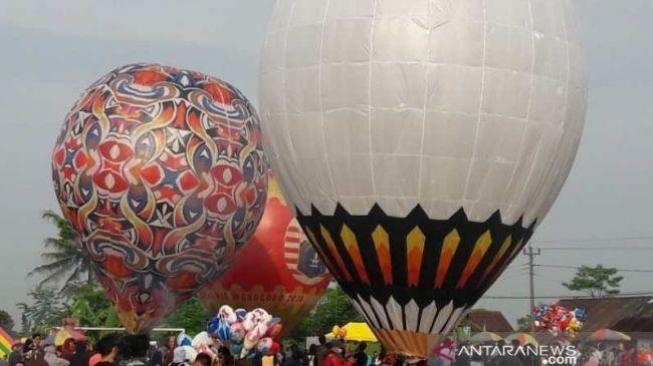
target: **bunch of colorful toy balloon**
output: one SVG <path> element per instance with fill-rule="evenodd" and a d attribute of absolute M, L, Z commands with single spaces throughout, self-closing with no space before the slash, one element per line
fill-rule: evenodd
<path fill-rule="evenodd" d="M 234 357 L 242 359 L 256 359 L 266 355 L 275 355 L 280 349 L 278 338 L 282 329 L 281 318 L 271 316 L 266 310 L 258 308 L 248 312 L 244 309 L 234 309 L 227 305 L 224 305 L 219 308 L 218 314 L 210 319 L 207 325 L 207 332 L 218 339 L 230 348 Z"/>
<path fill-rule="evenodd" d="M 578 308 L 572 311 L 562 306 L 554 304 L 555 305 L 544 305 L 534 308 L 532 314 L 535 324 L 537 328 L 551 331 L 553 334 L 558 335 L 562 334 L 569 337 L 575 337 L 576 333 L 582 328 L 585 317 L 585 310 Z"/>

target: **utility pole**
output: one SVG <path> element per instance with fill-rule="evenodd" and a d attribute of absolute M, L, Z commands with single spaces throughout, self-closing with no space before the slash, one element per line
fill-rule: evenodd
<path fill-rule="evenodd" d="M 534 333 L 535 331 L 535 322 L 532 315 L 535 304 L 535 297 L 534 278 L 535 274 L 534 269 L 535 265 L 534 261 L 534 257 L 541 254 L 541 248 L 534 249 L 530 244 L 528 247 L 524 249 L 523 254 L 528 256 L 529 275 L 530 295 L 529 294 L 530 301 L 529 316 L 530 320 L 530 324 L 531 332 Z"/>

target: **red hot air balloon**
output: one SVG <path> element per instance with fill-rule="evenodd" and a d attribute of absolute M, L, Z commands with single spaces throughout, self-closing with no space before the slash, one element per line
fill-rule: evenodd
<path fill-rule="evenodd" d="M 199 293 L 200 301 L 215 314 L 221 305 L 226 304 L 247 309 L 262 308 L 282 318 L 284 332 L 291 330 L 303 316 L 315 306 L 329 284 L 331 277 L 303 232 L 281 193 L 276 179 L 270 174 L 268 184 L 268 195 L 265 211 L 260 223 L 249 243 L 240 251 L 228 271 L 218 279 L 204 286 Z"/>
<path fill-rule="evenodd" d="M 52 169 L 55 191 L 63 213 L 79 235 L 80 244 L 90 257 L 99 280 L 116 306 L 123 325 L 131 332 L 146 330 L 196 291 L 201 285 L 217 277 L 226 267 L 229 260 L 254 231 L 264 210 L 268 167 L 261 145 L 258 117 L 253 107 L 237 89 L 225 82 L 201 73 L 153 64 L 135 64 L 121 67 L 109 73 L 93 84 L 76 103 L 66 118 L 53 152 Z"/>

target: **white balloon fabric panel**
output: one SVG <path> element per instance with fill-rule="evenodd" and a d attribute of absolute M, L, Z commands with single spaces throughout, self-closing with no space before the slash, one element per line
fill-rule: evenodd
<path fill-rule="evenodd" d="M 505 224 L 512 224 L 524 215 L 524 226 L 543 218 L 556 197 L 570 169 L 582 131 L 586 93 L 580 46 L 569 0 L 279 0 L 270 21 L 261 68 L 261 108 L 268 148 L 289 196 L 303 214 L 309 213 L 312 204 L 323 213 L 332 213 L 338 202 L 352 214 L 366 215 L 375 202 L 389 215 L 403 217 L 419 203 L 432 219 L 447 219 L 462 207 L 471 221 L 483 221 L 499 209 Z"/>

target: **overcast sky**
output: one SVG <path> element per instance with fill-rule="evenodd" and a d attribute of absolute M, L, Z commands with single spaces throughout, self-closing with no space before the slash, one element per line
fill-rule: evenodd
<path fill-rule="evenodd" d="M 149 61 L 205 72 L 231 81 L 255 102 L 257 89 L 257 66 L 267 18 L 272 7 L 273 0 L 149 1 L 72 1 L 0 0 L 0 124 L 3 140 L 0 144 L 1 181 L 0 240 L 0 309 L 9 310 L 18 324 L 20 319 L 15 303 L 26 300 L 26 293 L 36 280 L 25 278 L 28 272 L 39 263 L 43 237 L 53 234 L 53 227 L 39 218 L 43 209 L 57 209 L 50 178 L 49 157 L 56 135 L 66 113 L 85 87 L 112 68 L 127 63 Z M 647 246 L 653 249 L 653 239 L 573 243 L 569 239 L 597 239 L 653 236 L 653 21 L 653 0 L 575 0 L 581 20 L 587 55 L 589 86 L 589 106 L 585 131 L 574 168 L 557 202 L 533 238 L 544 249 L 537 262 L 558 265 L 603 264 L 623 268 L 653 270 L 653 250 L 634 250 L 629 248 Z M 526 258 L 518 258 L 487 296 L 527 296 L 528 277 L 523 267 Z M 572 276 L 574 270 L 539 268 L 535 289 L 542 295 L 559 295 L 569 293 L 559 284 Z M 527 300 L 482 300 L 478 306 L 502 310 L 513 320 L 528 311 Z M 624 273 L 623 292 L 653 291 L 653 273 Z M 565 251 L 545 249 L 560 246 L 592 248 L 622 246 L 625 250 Z"/>

